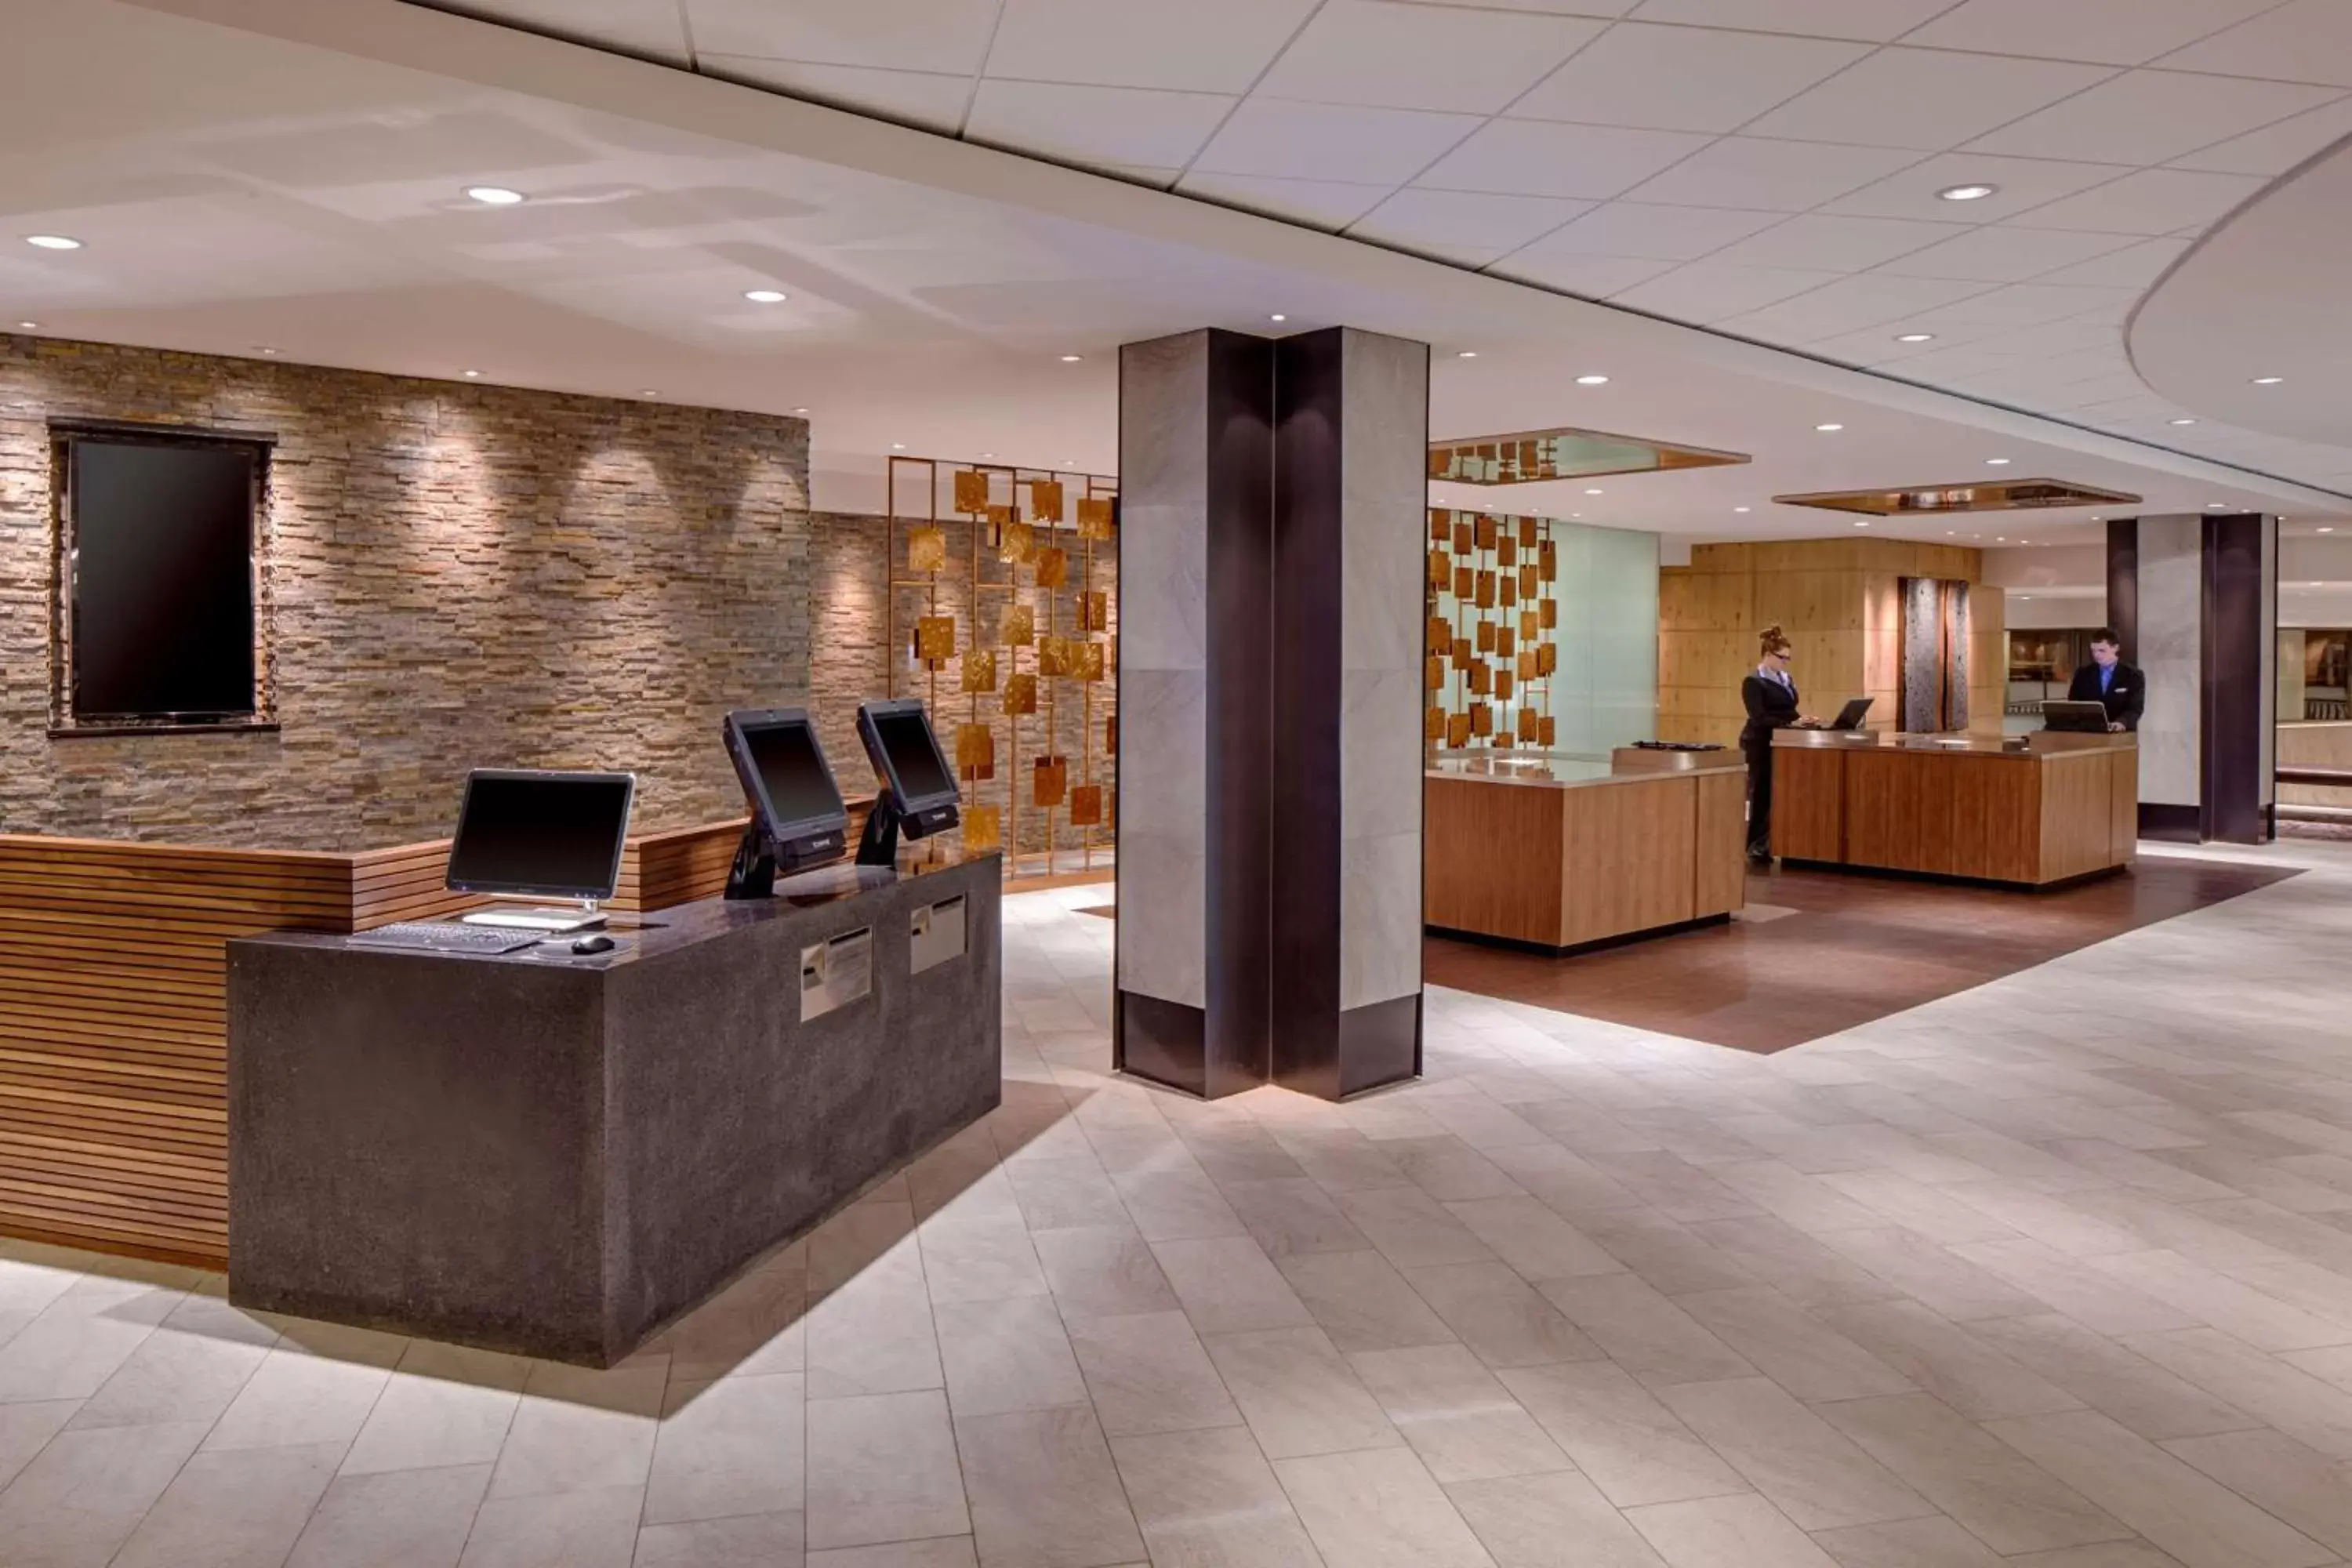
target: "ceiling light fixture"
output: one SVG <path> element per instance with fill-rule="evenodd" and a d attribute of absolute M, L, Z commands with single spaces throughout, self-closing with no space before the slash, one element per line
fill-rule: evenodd
<path fill-rule="evenodd" d="M 1589 496 L 1597 496 L 1604 493 L 1602 489 L 1596 488 L 1588 488 L 1582 492 Z"/>
<path fill-rule="evenodd" d="M 905 447 L 903 443 L 893 443 L 891 449 L 895 451 L 903 451 Z"/>
<path fill-rule="evenodd" d="M 1589 374 L 1577 376 L 1575 380 L 1577 384 L 1589 386 L 1607 384 L 1611 378 L 1605 374 Z"/>
<path fill-rule="evenodd" d="M 278 348 L 268 345 L 256 345 L 257 352 L 265 356 L 276 356 L 279 352 Z"/>
<path fill-rule="evenodd" d="M 521 204 L 526 198 L 522 193 L 509 188 L 490 185 L 478 185 L 465 188 L 465 195 L 476 203 L 496 206 L 505 206 Z"/>
<path fill-rule="evenodd" d="M 1832 433 L 1842 431 L 1844 427 L 1841 423 L 1828 423 L 1817 424 L 1815 427 L 1816 431 L 1825 433 Z"/>
<path fill-rule="evenodd" d="M 30 331 L 38 330 L 39 322 L 32 321 L 19 321 L 16 325 L 19 330 Z"/>
<path fill-rule="evenodd" d="M 462 374 L 466 379 L 477 379 L 483 374 L 478 369 L 467 369 Z"/>
<path fill-rule="evenodd" d="M 2207 503 L 2206 510 L 2221 510 L 2226 509 L 2225 503 L 2215 501 L 2217 502 Z"/>
<path fill-rule="evenodd" d="M 2326 534 L 2331 533 L 2336 530 L 2331 526 L 2323 526 L 2318 528 L 2315 531 L 2321 534 Z"/>
<path fill-rule="evenodd" d="M 1752 509 L 1747 506 L 1738 506 L 1732 509 L 1735 513 L 1748 513 Z"/>
<path fill-rule="evenodd" d="M 1986 460 L 1989 466 L 2009 466 L 2012 460 L 2007 458 L 1996 458 Z"/>
<path fill-rule="evenodd" d="M 2184 416 L 2173 418 L 2168 422 L 2171 425 L 2178 426 L 2192 426 L 2198 422 L 2194 417 Z"/>
<path fill-rule="evenodd" d="M 1906 343 L 1916 343 L 1933 341 L 1936 335 L 1930 332 L 1909 332 L 1897 335 L 1894 341 Z"/>
<path fill-rule="evenodd" d="M 1083 356 L 1076 354 L 1064 354 L 1060 356 L 1061 363 L 1082 363 Z"/>
<path fill-rule="evenodd" d="M 810 412 L 810 408 L 803 406 L 793 408 L 792 412 L 796 416 L 807 416 Z"/>
<path fill-rule="evenodd" d="M 1270 321 L 1279 323 L 1286 321 L 1286 315 L 1280 313 L 1276 313 L 1269 316 Z"/>
<path fill-rule="evenodd" d="M 1963 184 L 1942 188 L 1937 194 L 1940 199 L 1956 202 L 1967 202 L 1986 198 L 1997 193 L 1999 186 L 1990 184 Z"/>
<path fill-rule="evenodd" d="M 650 399 L 656 398 L 660 395 L 658 388 L 641 388 L 638 395 L 643 398 Z"/>
<path fill-rule="evenodd" d="M 1858 528 L 1869 528 L 1873 524 L 1867 520 L 1855 520 L 1854 526 Z"/>
<path fill-rule="evenodd" d="M 762 304 L 772 304 L 783 302 L 789 298 L 784 292 L 770 289 L 754 289 L 744 291 L 743 298 L 751 302 Z"/>
<path fill-rule="evenodd" d="M 82 248 L 82 242 L 70 237 L 45 234 L 37 234 L 25 237 L 26 243 L 39 248 L 64 251 Z"/>
<path fill-rule="evenodd" d="M 1458 351 L 1457 357 L 1463 359 L 1474 359 L 1478 357 L 1477 351 Z"/>
<path fill-rule="evenodd" d="M 2284 378 L 2277 375 L 2267 375 L 2252 378 L 2252 384 L 2262 385 L 2271 385 L 2282 383 Z"/>

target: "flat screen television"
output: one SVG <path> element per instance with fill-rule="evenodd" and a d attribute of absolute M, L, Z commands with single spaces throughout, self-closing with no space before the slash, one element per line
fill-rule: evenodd
<path fill-rule="evenodd" d="M 217 722 L 257 717 L 255 552 L 257 519 L 267 447 L 250 441 L 63 432 L 68 560 L 62 575 L 69 595 L 68 710 L 76 723 Z"/>

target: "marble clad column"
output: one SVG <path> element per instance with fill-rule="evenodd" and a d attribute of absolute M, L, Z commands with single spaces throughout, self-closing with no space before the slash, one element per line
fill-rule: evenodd
<path fill-rule="evenodd" d="M 1121 362 L 1119 839 L 1114 1058 L 1120 1069 L 1213 1098 L 1272 1080 L 1331 1099 L 1418 1072 L 1421 1016 L 1421 657 L 1428 366 L 1426 345 L 1335 328 L 1278 342 L 1212 330 L 1124 347 Z"/>

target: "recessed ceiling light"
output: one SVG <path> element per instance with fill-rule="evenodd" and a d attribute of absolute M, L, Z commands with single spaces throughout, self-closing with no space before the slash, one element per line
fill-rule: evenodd
<path fill-rule="evenodd" d="M 2008 466 L 2012 461 L 2009 458 L 1996 458 L 1986 460 L 1989 466 Z"/>
<path fill-rule="evenodd" d="M 465 378 L 471 379 L 478 378 L 482 373 L 478 369 L 467 369 L 462 373 Z"/>
<path fill-rule="evenodd" d="M 1602 489 L 1596 488 L 1588 488 L 1582 492 L 1590 496 L 1597 496 L 1604 493 Z"/>
<path fill-rule="evenodd" d="M 1996 542 L 2006 542 L 2006 536 L 1996 536 Z"/>
<path fill-rule="evenodd" d="M 1843 430 L 1844 426 L 1840 423 L 1828 423 L 1817 424 L 1814 428 L 1819 432 L 1832 433 Z"/>
<path fill-rule="evenodd" d="M 2322 582 L 2316 581 L 2309 581 L 2305 585 L 2311 588 L 2318 588 L 2324 585 Z"/>
<path fill-rule="evenodd" d="M 1062 363 L 1081 363 L 1083 356 L 1076 354 L 1062 354 L 1060 358 Z"/>
<path fill-rule="evenodd" d="M 810 412 L 810 408 L 803 406 L 794 408 L 791 411 L 796 416 L 807 416 Z"/>
<path fill-rule="evenodd" d="M 1962 202 L 1982 199 L 1996 194 L 1999 186 L 1989 184 L 1963 184 L 1942 188 L 1937 193 L 1939 198 L 1948 201 Z"/>
<path fill-rule="evenodd" d="M 2225 510 L 2225 503 L 2218 502 L 2207 503 L 2206 510 Z"/>
<path fill-rule="evenodd" d="M 994 458 L 996 455 L 992 452 L 984 452 L 980 455 L 982 460 L 991 460 Z"/>
<path fill-rule="evenodd" d="M 279 352 L 278 348 L 268 345 L 256 345 L 257 352 L 265 356 L 276 356 Z"/>
<path fill-rule="evenodd" d="M 2275 375 L 2267 375 L 2252 378 L 2252 384 L 2258 385 L 2268 385 L 2280 384 L 2285 378 Z"/>
<path fill-rule="evenodd" d="M 2032 596 L 2029 595 L 2020 595 L 2020 602 L 2031 602 Z"/>
<path fill-rule="evenodd" d="M 1458 358 L 1466 359 L 1474 359 L 1478 357 L 1477 351 L 1460 351 L 1456 353 Z"/>
<path fill-rule="evenodd" d="M 2332 533 L 2335 530 L 2332 526 L 2322 526 L 2317 529 L 2316 532 L 2323 534 Z"/>
<path fill-rule="evenodd" d="M 656 398 L 660 395 L 658 388 L 640 388 L 638 394 L 640 397 L 648 399 Z"/>
<path fill-rule="evenodd" d="M 895 451 L 901 451 L 905 449 L 904 444 L 900 443 L 894 443 L 891 449 Z"/>
<path fill-rule="evenodd" d="M 45 234 L 25 236 L 26 243 L 40 248 L 63 251 L 81 248 L 83 242 L 68 237 Z"/>
<path fill-rule="evenodd" d="M 1858 528 L 1867 528 L 1871 526 L 1871 522 L 1867 520 L 1856 520 L 1853 525 Z"/>
<path fill-rule="evenodd" d="M 1747 506 L 1738 506 L 1732 509 L 1736 513 L 1748 513 L 1752 509 Z"/>
<path fill-rule="evenodd" d="M 465 195 L 477 203 L 499 206 L 519 205 L 526 199 L 523 194 L 509 188 L 489 185 L 478 185 L 465 188 Z"/>
<path fill-rule="evenodd" d="M 2194 417 L 2183 416 L 2174 418 L 2168 421 L 2169 424 L 2178 426 L 2192 426 L 2198 422 Z"/>
<path fill-rule="evenodd" d="M 1577 376 L 1575 380 L 1577 384 L 1589 386 L 1605 384 L 1609 383 L 1610 377 L 1604 374 L 1591 374 Z"/>
<path fill-rule="evenodd" d="M 32 321 L 19 321 L 16 325 L 19 330 L 29 331 L 38 330 L 39 322 Z"/>
<path fill-rule="evenodd" d="M 1269 320 L 1273 322 L 1279 323 L 1286 321 L 1286 315 L 1279 313 L 1270 315 Z"/>
<path fill-rule="evenodd" d="M 770 289 L 755 289 L 745 291 L 743 297 L 752 302 L 765 304 L 782 303 L 789 297 L 782 291 Z"/>
<path fill-rule="evenodd" d="M 1934 341 L 1935 334 L 1928 332 L 1911 332 L 1897 335 L 1895 341 L 1906 343 L 1916 343 Z"/>
<path fill-rule="evenodd" d="M 1066 458 L 1060 461 L 1063 468 L 1066 469 L 1074 468 L 1075 464 L 1075 460 L 1071 458 Z"/>
<path fill-rule="evenodd" d="M 1570 520 L 1580 520 L 1581 513 L 1570 512 Z M 1490 507 L 1488 510 L 1492 510 Z"/>

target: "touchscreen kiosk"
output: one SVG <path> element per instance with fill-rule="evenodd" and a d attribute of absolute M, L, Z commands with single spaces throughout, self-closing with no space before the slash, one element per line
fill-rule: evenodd
<path fill-rule="evenodd" d="M 730 900 L 770 897 L 777 872 L 788 875 L 838 858 L 845 846 L 848 814 L 806 710 L 787 710 L 732 711 L 722 723 L 726 747 L 752 813 L 728 878 L 725 893 Z"/>
<path fill-rule="evenodd" d="M 594 906 L 612 898 L 619 879 L 634 795 L 635 776 L 627 773 L 498 770 L 470 772 L 446 871 L 445 883 L 451 891 L 574 900 L 573 908 L 504 908 L 475 911 L 460 918 L 469 923 L 553 931 L 574 930 L 603 923 Z"/>
<path fill-rule="evenodd" d="M 856 857 L 859 865 L 894 866 L 899 834 L 918 839 L 958 826 L 960 793 L 951 769 L 940 749 L 920 699 L 864 703 L 857 715 L 857 731 L 881 785 Z"/>

